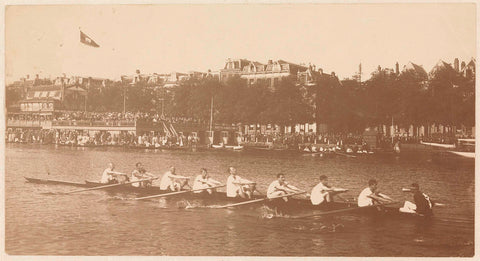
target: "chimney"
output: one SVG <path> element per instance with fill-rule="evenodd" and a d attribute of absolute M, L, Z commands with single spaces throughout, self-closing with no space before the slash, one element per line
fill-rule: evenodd
<path fill-rule="evenodd" d="M 321 68 L 319 68 L 318 71 L 320 74 L 323 74 L 323 69 Z"/>
<path fill-rule="evenodd" d="M 454 68 L 456 72 L 459 72 L 459 62 L 458 58 L 455 58 L 454 63 Z"/>
<path fill-rule="evenodd" d="M 36 78 L 34 79 L 38 80 L 39 78 L 39 74 L 36 74 Z M 463 64 L 464 64 L 464 63 L 463 62 Z"/>
<path fill-rule="evenodd" d="M 136 71 L 136 74 L 140 74 L 140 70 L 138 68 Z"/>
<path fill-rule="evenodd" d="M 270 65 L 274 62 L 272 60 L 268 60 L 268 64 Z"/>
<path fill-rule="evenodd" d="M 336 76 L 335 72 L 331 72 L 331 76 L 334 77 Z"/>
<path fill-rule="evenodd" d="M 400 63 L 396 62 L 395 67 L 395 71 L 396 75 L 399 75 L 399 64 Z"/>
<path fill-rule="evenodd" d="M 29 74 L 27 74 L 26 77 L 27 81 L 29 78 Z"/>
<path fill-rule="evenodd" d="M 466 65 L 464 61 L 462 61 L 461 66 L 461 70 L 463 71 Z"/>
<path fill-rule="evenodd" d="M 313 67 L 313 71 L 317 70 L 316 69 L 316 65 L 314 63 Z"/>

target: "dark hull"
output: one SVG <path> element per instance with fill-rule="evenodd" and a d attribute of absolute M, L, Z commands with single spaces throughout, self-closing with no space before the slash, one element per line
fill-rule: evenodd
<path fill-rule="evenodd" d="M 78 187 L 88 187 L 88 185 L 84 183 L 74 182 L 64 181 L 56 180 L 42 179 L 34 178 L 24 177 L 27 181 L 31 183 L 42 184 L 61 185 L 75 186 Z"/>
<path fill-rule="evenodd" d="M 309 199 L 290 197 L 287 203 L 282 199 L 267 200 L 237 207 L 243 207 L 264 205 L 272 209 L 277 209 L 278 212 L 285 214 L 296 214 L 302 212 L 310 212 L 306 217 L 334 215 L 367 215 L 379 217 L 407 217 L 428 218 L 431 216 L 424 216 L 412 213 L 405 213 L 399 212 L 398 207 L 388 206 L 383 206 L 379 208 L 375 206 L 359 208 L 355 202 L 334 202 L 326 204 L 316 205 L 312 205 Z M 235 198 L 228 198 L 225 192 L 215 192 L 211 194 L 205 192 L 197 193 L 188 192 L 180 194 L 172 195 L 164 198 L 175 200 L 189 200 L 198 201 L 197 203 L 203 205 L 222 205 L 243 202 L 252 199 Z M 171 191 L 160 190 L 159 186 L 154 186 L 143 188 L 134 187 L 129 184 L 125 185 L 100 189 L 109 193 L 122 194 L 134 194 L 139 197 L 161 194 L 171 193 Z M 84 183 L 55 180 L 32 178 L 24 177 L 28 182 L 40 184 L 63 185 L 88 188 L 105 185 L 101 183 L 88 181 Z M 253 199 L 261 199 L 264 197 L 257 195 Z M 156 197 L 151 200 L 159 199 L 163 197 Z"/>
<path fill-rule="evenodd" d="M 135 187 L 131 185 L 133 184 L 124 184 L 126 185 L 121 185 L 113 187 L 107 188 L 102 189 L 102 190 L 110 192 L 125 193 L 137 193 L 143 195 L 152 195 L 162 193 L 162 192 L 158 186 L 142 187 Z M 85 181 L 86 186 L 91 188 L 104 185 L 106 184 L 98 183 L 100 182 Z"/>
<path fill-rule="evenodd" d="M 229 203 L 235 203 L 245 201 L 248 199 L 238 198 L 229 198 L 226 196 L 226 192 L 215 192 L 211 194 L 206 192 L 196 193 L 191 192 L 187 192 L 183 193 L 166 197 L 164 198 L 180 199 L 178 198 L 189 200 L 196 200 L 194 199 L 202 200 L 204 205 L 213 204 L 211 205 L 216 205 L 224 202 Z M 127 184 L 123 186 L 108 188 L 103 189 L 103 190 L 115 193 L 134 193 L 139 195 L 137 196 L 146 196 L 173 193 L 169 190 L 160 190 L 159 186 L 141 187 L 134 187 L 129 184 Z M 88 187 L 94 187 L 104 185 L 97 182 L 85 181 Z M 258 199 L 263 197 L 256 196 L 252 199 Z M 152 200 L 158 199 L 163 197 L 159 197 L 157 198 L 152 198 Z"/>

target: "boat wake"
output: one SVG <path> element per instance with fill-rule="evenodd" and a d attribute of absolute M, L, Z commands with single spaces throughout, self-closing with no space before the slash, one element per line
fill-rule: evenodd
<path fill-rule="evenodd" d="M 204 208 L 208 208 L 209 206 L 202 205 L 196 202 L 191 202 L 187 200 L 184 200 L 176 202 L 177 208 L 186 209 L 191 209 Z"/>
<path fill-rule="evenodd" d="M 124 201 L 128 201 L 132 200 L 131 198 L 119 196 L 115 196 L 111 197 L 104 199 L 100 200 L 103 201 L 119 201 L 117 200 Z"/>
<path fill-rule="evenodd" d="M 206 209 L 219 208 L 222 206 L 218 205 L 204 205 L 190 204 L 186 204 L 188 205 L 180 206 L 179 207 L 179 208 L 192 209 Z M 177 205 L 178 207 L 178 202 Z"/>
<path fill-rule="evenodd" d="M 293 230 L 298 231 L 312 233 L 330 233 L 339 232 L 344 230 L 344 225 L 342 224 L 332 224 L 328 225 L 324 224 L 319 224 L 318 226 L 310 227 L 304 225 L 300 225 L 292 228 Z"/>

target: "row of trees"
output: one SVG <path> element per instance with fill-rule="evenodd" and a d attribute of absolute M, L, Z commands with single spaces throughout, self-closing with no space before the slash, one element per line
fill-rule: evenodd
<path fill-rule="evenodd" d="M 378 69 L 369 80 L 360 84 L 357 80 L 339 80 L 329 75 L 317 75 L 314 84 L 306 85 L 298 84 L 296 78 L 286 77 L 273 87 L 264 82 L 249 85 L 246 81 L 240 78 L 231 78 L 228 82 L 224 83 L 212 78 L 200 79 L 191 79 L 172 89 L 151 86 L 141 83 L 130 85 L 119 82 L 103 88 L 93 88 L 89 90 L 86 105 L 88 111 L 123 111 L 125 102 L 125 110 L 130 111 L 151 112 L 171 116 L 195 118 L 208 122 L 210 118 L 211 103 L 213 98 L 213 115 L 216 123 L 273 124 L 285 126 L 301 123 L 325 123 L 334 132 L 361 132 L 366 126 L 390 125 L 393 118 L 396 125 L 402 126 L 431 124 L 435 123 L 450 126 L 475 126 L 475 79 L 467 79 L 451 68 L 446 67 L 437 69 L 428 80 L 420 77 L 413 71 L 404 72 L 398 75 L 387 69 Z M 84 97 L 71 97 L 65 97 L 65 109 L 77 109 L 84 106 Z M 7 90 L 7 105 L 19 96 L 17 92 Z"/>
<path fill-rule="evenodd" d="M 416 71 L 407 71 L 397 75 L 389 69 L 378 69 L 369 80 L 361 84 L 354 80 L 345 80 L 341 82 L 329 75 L 319 75 L 316 79 L 315 84 L 307 85 L 296 84 L 296 78 L 285 78 L 272 88 L 262 82 L 250 86 L 243 80 L 235 78 L 224 84 L 214 80 L 189 81 L 180 86 L 173 97 L 169 113 L 173 115 L 193 117 L 209 120 L 211 98 L 214 97 L 215 104 L 214 109 L 215 121 L 225 123 L 241 122 L 246 124 L 263 123 L 277 124 L 282 126 L 308 122 L 325 123 L 334 132 L 361 132 L 368 126 L 391 125 L 393 119 L 395 125 L 405 127 L 432 124 L 441 124 L 445 126 L 475 126 L 475 79 L 464 77 L 449 67 L 440 67 L 427 79 L 418 75 Z"/>

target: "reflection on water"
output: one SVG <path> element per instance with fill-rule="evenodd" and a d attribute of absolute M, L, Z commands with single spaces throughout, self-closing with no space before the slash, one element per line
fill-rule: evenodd
<path fill-rule="evenodd" d="M 427 152 L 407 152 L 398 157 L 392 155 L 372 155 L 354 158 L 323 158 L 284 153 L 212 152 L 193 153 L 161 151 L 132 151 L 120 149 L 92 148 L 71 148 L 48 146 L 6 144 L 6 250 L 8 254 L 36 255 L 203 255 L 284 256 L 473 256 L 474 168 L 472 162 L 453 158 L 443 159 L 441 164 Z M 109 161 L 115 162 L 118 171 L 131 172 L 136 162 L 141 161 L 149 172 L 161 175 L 171 165 L 175 165 L 179 174 L 192 177 L 198 174 L 201 167 L 207 167 L 213 179 L 226 180 L 226 168 L 231 165 L 236 166 L 241 176 L 257 181 L 259 189 L 263 193 L 279 171 L 285 173 L 291 184 L 310 190 L 318 181 L 318 176 L 322 174 L 329 176 L 331 184 L 351 189 L 344 198 L 355 198 L 370 178 L 376 178 L 382 191 L 400 201 L 411 198 L 411 194 L 404 194 L 400 189 L 416 181 L 430 197 L 448 206 L 435 209 L 436 216 L 431 223 L 421 219 L 386 219 L 354 215 L 348 215 L 306 219 L 276 218 L 268 219 L 262 206 L 233 209 L 217 209 L 204 205 L 201 201 L 163 198 L 145 201 L 130 200 L 136 195 L 106 193 L 102 191 L 92 191 L 67 195 L 59 193 L 72 190 L 72 187 L 25 183 L 23 176 L 74 181 L 97 180 Z"/>

